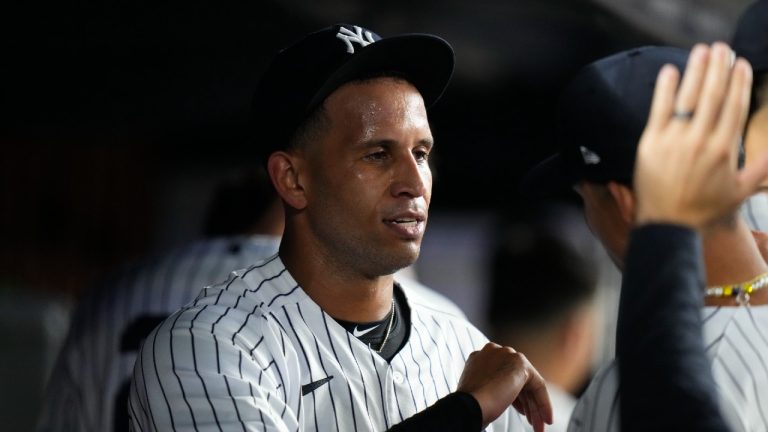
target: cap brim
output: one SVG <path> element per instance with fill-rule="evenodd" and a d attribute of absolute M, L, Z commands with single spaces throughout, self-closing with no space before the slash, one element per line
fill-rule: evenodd
<path fill-rule="evenodd" d="M 577 183 L 578 179 L 568 168 L 561 154 L 559 153 L 546 159 L 538 164 L 525 175 L 520 184 L 520 191 L 523 196 L 530 198 L 550 198 L 558 196 L 569 191 Z"/>
<path fill-rule="evenodd" d="M 361 77 L 381 72 L 392 72 L 402 75 L 418 89 L 422 96 L 426 107 L 433 105 L 443 93 L 452 75 L 454 64 L 454 54 L 450 45 L 444 40 L 436 36 L 425 34 L 407 34 L 379 40 L 365 47 L 354 55 L 328 79 L 316 94 L 307 108 L 308 112 L 313 110 L 341 85 Z"/>

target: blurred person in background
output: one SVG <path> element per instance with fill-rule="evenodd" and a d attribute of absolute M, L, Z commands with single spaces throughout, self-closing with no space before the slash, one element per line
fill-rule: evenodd
<path fill-rule="evenodd" d="M 557 122 L 560 153 L 544 162 L 531 173 L 529 184 L 542 190 L 575 186 L 584 203 L 584 212 L 591 229 L 603 244 L 619 268 L 623 269 L 626 249 L 635 216 L 636 197 L 632 185 L 637 146 L 648 117 L 656 77 L 663 64 L 673 64 L 683 71 L 687 61 L 700 63 L 711 57 L 720 61 L 733 55 L 725 44 L 717 44 L 710 50 L 698 45 L 691 53 L 677 48 L 649 47 L 625 51 L 599 60 L 585 67 L 575 78 L 563 94 Z M 757 292 L 751 298 L 737 295 L 741 286 L 760 286 L 768 281 L 768 268 L 743 220 L 736 216 L 712 224 L 703 232 L 704 258 L 708 288 L 703 309 L 705 338 L 720 396 L 720 406 L 733 430 L 764 431 L 768 407 L 763 401 L 768 400 L 768 343 L 755 328 L 768 328 L 768 291 Z M 597 374 L 574 410 L 569 430 L 603 431 L 619 429 L 618 373 L 613 362 Z M 688 122 L 693 116 L 688 106 L 678 106 L 675 121 Z"/>
<path fill-rule="evenodd" d="M 598 317 L 595 302 L 597 275 L 594 250 L 595 243 L 577 210 L 564 206 L 552 206 L 532 210 L 520 220 L 504 222 L 492 262 L 489 316 L 492 340 L 524 352 L 546 380 L 553 408 L 553 424 L 546 430 L 565 431 L 578 396 L 588 381 L 591 370 Z"/>
<path fill-rule="evenodd" d="M 257 163 L 251 168 L 235 172 L 219 185 L 209 206 L 204 229 L 205 239 L 132 264 L 106 277 L 83 295 L 72 317 L 69 332 L 50 377 L 38 423 L 38 431 L 128 431 L 127 404 L 129 385 L 137 352 L 143 339 L 160 322 L 199 293 L 201 287 L 224 280 L 231 271 L 247 266 L 277 251 L 283 229 L 283 210 L 265 170 Z"/>

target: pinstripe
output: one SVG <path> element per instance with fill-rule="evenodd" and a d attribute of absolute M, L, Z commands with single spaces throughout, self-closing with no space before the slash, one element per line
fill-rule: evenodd
<path fill-rule="evenodd" d="M 704 318 L 703 317 L 702 324 L 702 325 L 706 324 L 709 320 L 717 314 L 721 310 L 721 306 L 717 306 L 713 312 L 712 312 Z"/>
<path fill-rule="evenodd" d="M 274 369 L 277 371 L 280 381 L 280 386 L 282 386 L 284 395 L 284 405 L 287 406 L 288 402 L 287 398 L 285 394 L 285 384 L 284 379 L 282 373 L 277 365 L 275 360 L 273 358 L 264 369 L 263 367 L 262 371 L 265 371 L 271 367 L 269 366 L 275 365 Z M 281 414 L 281 418 L 283 418 L 285 414 L 285 408 Z M 261 374 L 260 377 L 261 379 Z"/>
<path fill-rule="evenodd" d="M 207 305 L 201 308 L 192 319 L 190 322 L 189 330 L 193 365 L 193 368 L 203 388 L 206 399 L 210 407 L 214 417 L 214 420 L 220 430 L 222 430 L 220 424 L 216 411 L 210 398 L 206 384 L 199 371 L 197 361 L 197 351 L 195 345 L 195 338 L 193 333 L 194 323 L 200 315 L 207 307 Z"/>
<path fill-rule="evenodd" d="M 236 338 L 246 326 L 250 318 L 255 315 L 256 310 L 261 306 L 259 305 L 255 305 L 253 309 L 246 317 L 242 324 L 235 333 L 233 333 L 231 340 L 233 345 L 234 343 L 235 345 L 235 340 Z"/>
<path fill-rule="evenodd" d="M 757 323 L 753 314 L 752 308 L 747 308 L 746 310 L 751 323 L 753 324 L 753 329 L 758 335 L 765 345 L 768 347 L 768 337 L 763 332 L 763 328 Z"/>
<path fill-rule="evenodd" d="M 432 366 L 432 362 L 428 362 L 428 367 L 432 384 L 434 388 L 435 400 L 439 398 L 439 393 L 437 387 L 437 381 L 434 375 Z M 417 333 L 420 347 L 423 354 L 425 359 L 429 357 L 426 352 L 423 340 L 421 336 L 415 326 L 413 326 L 414 333 Z M 437 352 L 439 359 L 440 357 L 439 348 Z M 425 395 L 425 401 L 427 400 Z M 440 362 L 442 365 L 442 360 Z M 443 376 L 444 380 L 446 378 Z"/>
<path fill-rule="evenodd" d="M 219 352 L 218 347 L 218 339 L 215 335 L 215 327 L 227 314 L 231 309 L 230 307 L 226 307 L 225 312 L 219 316 L 217 320 L 211 324 L 211 330 L 210 332 L 213 338 L 215 344 L 216 358 L 217 368 L 217 372 L 221 373 L 221 369 Z M 216 301 L 218 302 L 218 296 Z M 219 296 L 221 294 L 221 290 L 220 292 Z"/>
<path fill-rule="evenodd" d="M 144 410 L 149 411 L 151 414 L 151 407 L 147 404 L 145 405 L 141 399 L 138 400 L 140 407 Z M 137 360 L 137 364 L 138 362 L 141 368 L 143 364 L 143 359 L 144 358 L 140 357 Z M 132 379 L 132 383 L 135 387 L 137 384 L 134 376 Z"/>
<path fill-rule="evenodd" d="M 376 372 L 377 380 L 378 385 L 379 383 L 380 396 L 381 404 L 385 422 L 386 429 L 389 429 L 390 422 L 388 418 L 387 408 L 387 404 L 384 396 L 383 385 L 380 374 L 377 368 L 373 350 L 368 347 L 368 351 L 370 355 L 371 362 L 373 370 Z M 402 422 L 402 414 L 400 414 L 401 420 Z M 400 405 L 398 404 L 398 410 Z"/>
<path fill-rule="evenodd" d="M 352 392 L 352 388 L 348 381 L 350 381 L 345 370 L 341 367 L 341 371 L 344 377 L 348 389 L 349 397 L 349 405 L 351 409 L 353 424 L 353 429 L 357 430 L 356 412 L 354 400 Z M 333 353 L 336 362 L 341 366 L 342 363 L 339 358 L 333 343 L 332 337 L 328 327 L 326 315 L 322 310 L 320 314 L 323 321 L 328 339 L 328 343 Z M 319 345 L 317 348 L 319 357 L 320 355 Z M 334 405 L 334 415 L 337 416 L 336 411 Z M 336 420 L 337 428 L 338 430 L 338 420 Z"/>
<path fill-rule="evenodd" d="M 268 303 L 268 307 L 269 305 L 271 307 L 274 302 L 275 301 L 279 298 L 282 297 L 286 297 L 296 291 L 299 287 L 297 284 L 296 286 L 287 293 L 281 293 L 272 298 Z"/>
<path fill-rule="evenodd" d="M 435 352 L 436 350 L 441 365 L 446 363 L 443 359 L 440 351 L 440 347 L 429 332 L 426 332 L 435 348 Z M 451 392 L 451 387 L 446 377 L 445 373 L 441 374 L 446 388 L 446 392 Z M 413 326 L 413 328 L 421 339 L 421 332 L 417 330 L 417 326 Z M 420 325 L 424 325 L 420 318 L 416 318 Z M 423 338 L 422 340 L 422 350 L 424 350 Z M 435 387 L 436 395 L 439 394 Z M 433 382 L 436 381 L 433 375 Z M 430 372 L 432 366 L 430 362 Z M 426 357 L 426 351 L 425 354 Z"/>
<path fill-rule="evenodd" d="M 175 431 L 175 426 L 173 421 L 173 417 L 171 411 L 171 407 L 161 379 L 158 371 L 156 355 L 157 349 L 156 351 L 157 331 L 152 334 L 152 344 L 153 348 L 151 352 L 152 356 L 154 372 L 157 379 L 158 386 L 160 387 L 162 396 L 165 403 L 168 411 L 168 415 L 171 421 L 171 426 Z M 146 386 L 146 380 L 142 380 L 144 385 L 144 390 L 148 396 L 149 392 Z M 153 427 L 157 429 L 153 415 L 152 419 L 153 421 Z M 143 356 L 139 356 L 140 359 Z M 135 380 L 135 373 L 134 378 Z"/>
<path fill-rule="evenodd" d="M 705 351 L 708 353 L 713 348 L 718 346 L 719 344 L 723 339 L 725 335 L 724 333 L 723 333 L 716 338 L 709 344 L 705 347 Z"/>
<path fill-rule="evenodd" d="M 263 262 L 262 263 L 250 266 L 242 275 L 241 277 L 244 278 L 253 270 L 262 268 L 270 264 L 276 260 L 278 259 L 279 255 L 276 254 L 271 257 Z"/>
<path fill-rule="evenodd" d="M 184 388 L 183 384 L 177 370 L 175 360 L 174 352 L 173 335 L 174 335 L 173 331 L 177 322 L 182 313 L 176 315 L 170 330 L 168 333 L 169 337 L 170 356 L 172 363 L 172 370 L 177 380 L 180 389 L 182 394 L 182 397 L 189 411 L 193 425 L 194 430 L 198 431 L 197 424 L 194 413 L 188 400 Z M 173 423 L 173 415 L 171 412 L 171 420 Z M 161 379 L 158 374 L 158 382 Z"/>
<path fill-rule="evenodd" d="M 402 355 L 397 357 L 401 362 L 403 364 L 403 368 L 405 372 L 406 380 L 410 393 L 415 411 L 419 411 L 419 406 L 415 398 L 415 394 L 412 387 L 408 372 L 408 368 L 404 360 Z M 401 412 L 401 419 L 403 417 Z"/>
<path fill-rule="evenodd" d="M 454 338 L 453 337 L 454 342 L 459 340 L 458 335 L 452 323 L 449 320 L 448 324 L 450 328 Z M 465 353 L 460 344 L 458 346 L 461 355 L 464 362 L 466 362 L 469 353 Z"/>
<path fill-rule="evenodd" d="M 766 376 L 768 376 L 768 361 L 763 356 L 759 349 L 755 346 L 742 328 L 738 321 L 735 321 L 735 326 L 742 336 L 749 347 L 760 360 L 756 366 L 761 366 Z M 758 407 L 764 407 L 768 406 L 768 400 L 763 403 L 761 393 L 757 387 L 757 383 L 752 379 L 752 384 L 754 388 L 755 398 L 756 398 Z M 762 408 L 756 411 L 758 411 L 765 427 L 768 429 L 768 421 Z M 759 374 L 751 373 L 751 376 L 756 376 Z M 751 366 L 749 369 L 752 372 Z M 733 348 L 737 351 L 736 347 Z"/>
<path fill-rule="evenodd" d="M 728 387 L 737 390 L 742 399 L 741 401 L 742 404 L 746 402 L 747 396 L 745 390 L 740 387 L 738 381 L 731 370 L 727 366 L 722 358 L 716 356 L 715 361 L 721 365 L 722 369 L 730 379 L 732 385 Z M 725 340 L 727 341 L 727 337 Z"/>
<path fill-rule="evenodd" d="M 330 376 L 327 371 L 324 363 L 323 358 L 317 338 L 314 335 L 309 327 L 307 322 L 303 315 L 299 304 L 296 304 L 297 310 L 300 317 L 307 328 L 308 333 L 312 335 L 313 340 L 314 340 L 319 362 L 324 373 L 326 377 Z M 339 430 L 339 426 L 337 413 L 336 406 L 333 396 L 332 390 L 332 386 L 329 384 L 327 387 L 329 394 L 330 399 L 333 412 L 335 425 L 337 430 Z M 354 406 L 352 403 L 350 406 L 354 414 Z M 283 306 L 284 311 L 286 306 Z"/>
<path fill-rule="evenodd" d="M 243 296 L 247 293 L 257 293 L 262 287 L 265 283 L 269 282 L 278 278 L 283 275 L 286 271 L 285 267 L 280 272 L 269 278 L 263 279 L 256 288 L 252 289 L 248 289 L 243 295 Z M 245 278 L 244 274 L 241 278 Z"/>
<path fill-rule="evenodd" d="M 407 348 L 409 349 L 410 355 L 413 362 L 417 368 L 417 377 L 421 387 L 423 400 L 425 409 L 428 405 L 427 403 L 428 399 L 426 393 L 426 386 L 422 380 L 422 376 L 421 367 L 414 354 L 413 349 L 413 344 L 407 344 Z M 406 371 L 408 370 L 406 367 Z"/>
<path fill-rule="evenodd" d="M 244 432 L 246 431 L 245 425 L 240 414 L 239 410 L 237 406 L 237 399 L 233 397 L 233 396 L 229 382 L 228 377 L 225 375 L 223 375 L 227 390 L 227 392 L 233 405 L 234 406 L 237 418 L 241 425 Z"/>
<path fill-rule="evenodd" d="M 451 358 L 454 362 L 457 358 L 452 349 L 451 348 L 450 343 L 446 343 L 445 345 Z M 441 331 L 439 332 L 444 334 L 445 330 L 443 328 L 437 321 L 433 316 L 432 319 L 433 321 Z M 466 361 L 465 357 L 461 360 Z M 431 333 L 430 336 L 431 338 Z"/>
<path fill-rule="evenodd" d="M 359 362 L 357 358 L 354 354 L 354 350 L 352 344 L 350 333 L 346 331 L 346 335 L 349 346 L 350 352 L 351 353 L 359 372 L 362 385 L 366 411 L 367 417 L 372 430 L 373 428 L 370 411 L 368 403 L 367 387 L 364 375 L 360 367 Z"/>
<path fill-rule="evenodd" d="M 311 365 L 305 349 L 299 337 L 287 311 L 285 305 L 283 305 L 282 309 L 288 322 L 288 324 L 294 334 L 296 338 L 296 343 L 299 347 L 303 356 L 309 372 L 310 382 L 315 380 Z M 313 405 L 313 411 L 315 427 L 315 430 L 319 430 L 318 426 L 316 402 L 315 393 L 311 392 L 312 399 Z M 272 302 L 268 305 L 271 306 Z"/>
<path fill-rule="evenodd" d="M 264 340 L 264 336 L 262 335 L 261 337 L 254 346 L 249 353 L 251 356 L 252 357 L 253 357 L 253 353 Z"/>
<path fill-rule="evenodd" d="M 130 399 L 129 398 L 128 405 L 128 409 L 131 414 L 135 417 L 137 414 Z M 129 430 L 133 431 L 134 429 L 135 431 L 134 427 L 139 429 L 137 430 L 141 431 L 143 431 L 142 430 L 140 425 L 134 425 L 129 423 Z"/>

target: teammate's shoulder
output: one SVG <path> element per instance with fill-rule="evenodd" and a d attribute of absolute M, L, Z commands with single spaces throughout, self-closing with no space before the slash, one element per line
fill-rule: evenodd
<path fill-rule="evenodd" d="M 398 278 L 397 282 L 402 289 L 411 307 L 415 307 L 422 308 L 435 314 L 458 318 L 466 321 L 466 316 L 462 310 L 451 300 L 442 294 L 426 286 L 415 280 L 408 278 Z"/>

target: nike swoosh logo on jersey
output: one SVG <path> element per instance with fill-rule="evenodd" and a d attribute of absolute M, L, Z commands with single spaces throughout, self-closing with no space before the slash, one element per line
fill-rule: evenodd
<path fill-rule="evenodd" d="M 328 376 L 324 378 L 310 383 L 302 386 L 302 396 L 307 395 L 328 382 L 334 377 L 332 376 Z"/>
<path fill-rule="evenodd" d="M 377 328 L 378 328 L 379 324 L 375 326 L 365 330 L 358 330 L 358 326 L 355 326 L 355 327 L 352 332 L 354 336 L 359 338 L 360 337 L 372 331 Z"/>

